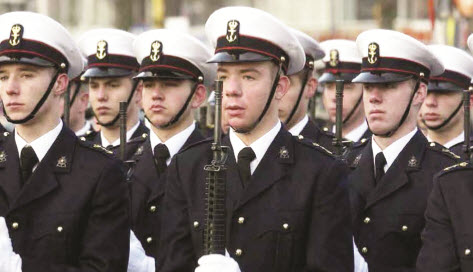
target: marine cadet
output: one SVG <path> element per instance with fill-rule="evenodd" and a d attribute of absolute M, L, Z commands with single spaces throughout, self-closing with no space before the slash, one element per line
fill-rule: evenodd
<path fill-rule="evenodd" d="M 470 208 L 473 202 L 473 189 L 471 181 L 473 169 L 470 157 L 468 160 L 446 168 L 435 177 L 432 192 L 429 198 L 427 209 L 425 214 L 426 222 L 425 227 L 422 233 L 422 240 L 423 244 L 417 260 L 417 271 L 422 272 L 427 271 L 431 272 L 450 271 L 473 271 L 472 253 L 473 246 L 473 235 L 471 211 Z M 468 37 L 468 47 L 473 52 L 473 34 Z M 471 92 L 473 85 L 471 83 L 467 89 Z"/>
<path fill-rule="evenodd" d="M 72 131 L 64 125 L 60 118 L 62 110 L 59 106 L 70 78 L 77 77 L 82 70 L 81 54 L 73 39 L 64 27 L 49 17 L 31 12 L 13 12 L 0 15 L 0 71 L 0 95 L 5 105 L 6 118 L 17 126 L 13 134 L 4 133 L 0 138 L 0 270 L 9 272 L 54 271 L 126 271 L 129 247 L 129 194 L 119 160 L 115 159 L 105 150 L 78 139 Z"/>
<path fill-rule="evenodd" d="M 360 53 L 363 57 L 361 72 L 352 82 L 363 84 L 363 104 L 369 128 L 373 134 L 370 140 L 353 149 L 348 159 L 348 164 L 355 170 L 349 175 L 351 205 L 355 242 L 360 252 L 367 262 L 370 272 L 414 271 L 416 259 L 421 246 L 420 233 L 425 224 L 424 215 L 428 197 L 432 188 L 432 179 L 435 173 L 456 162 L 456 155 L 434 143 L 429 144 L 426 138 L 416 127 L 417 116 L 427 92 L 427 83 L 430 77 L 439 75 L 444 71 L 444 67 L 422 42 L 397 31 L 375 29 L 363 32 L 357 38 L 356 42 Z"/>
<path fill-rule="evenodd" d="M 207 176 L 204 168 L 212 159 L 211 140 L 200 142 L 175 155 L 167 171 L 167 184 L 162 212 L 163 219 L 160 252 L 157 262 L 157 271 L 193 271 L 199 265 L 195 271 L 343 271 L 353 271 L 353 249 L 348 197 L 342 182 L 347 172 L 345 165 L 316 144 L 298 139 L 283 128 L 278 116 L 278 104 L 289 87 L 289 80 L 286 74 L 292 74 L 302 69 L 305 63 L 304 51 L 290 29 L 270 14 L 257 9 L 246 7 L 227 7 L 215 11 L 206 22 L 205 31 L 216 52 L 209 62 L 218 64 L 217 77 L 223 81 L 222 108 L 227 116 L 230 128 L 228 136 L 222 139 L 222 145 L 229 147 L 225 164 L 227 229 L 226 247 L 229 256 L 217 254 L 204 255 L 203 233 L 205 224 L 205 181 Z"/>
<path fill-rule="evenodd" d="M 438 143 L 446 147 L 459 156 L 465 156 L 465 152 L 462 150 L 464 141 L 464 132 L 463 128 L 464 122 L 463 91 L 468 89 L 473 75 L 473 57 L 463 50 L 454 47 L 443 45 L 430 45 L 429 48 L 437 58 L 441 60 L 445 68 L 445 72 L 441 75 L 436 77 L 432 77 L 429 81 L 427 96 L 421 108 L 422 120 L 427 129 L 427 140 Z"/>
<path fill-rule="evenodd" d="M 366 122 L 362 102 L 363 93 L 361 84 L 351 81 L 360 73 L 361 63 L 361 56 L 357 49 L 355 41 L 337 39 L 335 40 L 327 40 L 319 44 L 324 49 L 326 54 L 323 60 L 326 66 L 325 70 L 319 80 L 322 85 L 322 101 L 332 124 L 335 124 L 336 118 L 336 80 L 344 80 L 343 97 L 342 124 L 342 137 L 354 143 L 365 141 L 370 137 L 371 133 Z M 335 133 L 335 126 L 322 129 Z"/>
<path fill-rule="evenodd" d="M 173 156 L 181 150 L 192 144 L 205 139 L 193 118 L 194 112 L 204 101 L 206 97 L 206 86 L 210 86 L 215 76 L 215 64 L 205 63 L 212 56 L 206 45 L 190 35 L 168 30 L 161 29 L 148 31 L 139 35 L 134 43 L 134 51 L 141 65 L 140 72 L 135 78 L 143 82 L 143 96 L 142 103 L 146 118 L 151 125 L 150 137 L 144 139 L 133 158 L 136 162 L 131 180 L 132 212 L 132 230 L 143 246 L 147 255 L 155 259 L 159 251 L 158 244 L 160 236 L 161 210 L 165 190 L 166 178 L 166 170 Z M 134 266 L 143 265 L 139 261 Z"/>
<path fill-rule="evenodd" d="M 322 130 L 311 120 L 307 114 L 308 105 L 310 100 L 314 95 L 317 89 L 318 83 L 317 79 L 314 74 L 314 61 L 321 59 L 325 56 L 323 49 L 319 46 L 318 42 L 306 34 L 295 29 L 291 29 L 305 51 L 306 61 L 303 69 L 292 75 L 288 75 L 291 85 L 279 104 L 279 117 L 291 134 L 295 136 L 301 135 L 316 142 L 329 150 L 333 150 L 333 135 Z"/>
<path fill-rule="evenodd" d="M 119 107 L 119 103 L 123 101 L 127 102 L 126 139 L 128 143 L 132 138 L 143 137 L 147 137 L 149 130 L 139 119 L 138 115 L 140 110 L 141 98 L 141 87 L 133 77 L 138 73 L 139 65 L 133 51 L 133 42 L 137 36 L 125 31 L 116 29 L 96 29 L 84 33 L 79 40 L 79 45 L 83 53 L 87 58 L 88 65 L 82 77 L 88 83 L 90 103 L 98 123 L 101 127 L 100 132 L 91 139 L 88 137 L 93 143 L 99 144 L 117 153 L 120 142 Z M 130 158 L 136 150 L 138 144 L 134 144 L 127 149 L 126 159 Z"/>

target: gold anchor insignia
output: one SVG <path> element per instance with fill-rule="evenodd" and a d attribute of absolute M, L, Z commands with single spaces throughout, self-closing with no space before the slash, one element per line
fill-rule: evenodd
<path fill-rule="evenodd" d="M 67 160 L 65 156 L 63 156 L 59 158 L 56 166 L 60 168 L 66 168 L 67 166 Z"/>
<path fill-rule="evenodd" d="M 104 59 L 107 55 L 108 45 L 106 41 L 102 40 L 97 43 L 97 48 L 96 57 L 101 60 L 102 59 Z"/>
<path fill-rule="evenodd" d="M 14 46 L 18 45 L 21 41 L 21 39 L 23 32 L 23 26 L 18 24 L 16 24 L 12 26 L 11 30 L 10 37 L 9 41 L 10 45 Z"/>
<path fill-rule="evenodd" d="M 280 158 L 285 159 L 289 158 L 289 153 L 285 146 L 281 147 L 281 148 L 279 152 Z"/>
<path fill-rule="evenodd" d="M 0 151 L 0 163 L 6 162 L 6 158 L 7 156 L 5 152 L 6 151 L 2 151 L 1 153 Z"/>
<path fill-rule="evenodd" d="M 339 54 L 338 50 L 334 49 L 332 50 L 330 50 L 330 58 L 329 65 L 332 67 L 336 67 L 338 65 L 339 61 Z"/>
<path fill-rule="evenodd" d="M 416 167 L 418 163 L 417 159 L 413 156 L 412 156 L 409 161 L 408 164 L 409 167 Z"/>
<path fill-rule="evenodd" d="M 151 48 L 150 59 L 154 62 L 158 61 L 160 57 L 162 50 L 162 43 L 158 41 L 154 41 L 151 45 Z"/>
<path fill-rule="evenodd" d="M 376 43 L 370 43 L 368 46 L 368 55 L 367 59 L 370 64 L 374 64 L 377 62 L 379 54 L 379 45 Z"/>
<path fill-rule="evenodd" d="M 239 22 L 236 20 L 232 20 L 227 22 L 227 33 L 226 38 L 228 42 L 232 43 L 238 40 L 239 36 Z"/>

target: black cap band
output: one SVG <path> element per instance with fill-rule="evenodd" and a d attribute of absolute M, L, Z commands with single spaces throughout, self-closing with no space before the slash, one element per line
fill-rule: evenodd
<path fill-rule="evenodd" d="M 139 69 L 139 64 L 135 57 L 126 56 L 122 55 L 108 54 L 102 59 L 97 58 L 96 54 L 91 55 L 87 58 L 88 62 L 87 69 L 95 67 L 105 67 L 125 69 L 136 71 Z"/>
<path fill-rule="evenodd" d="M 184 73 L 190 76 L 194 79 L 198 80 L 200 76 L 203 80 L 204 75 L 197 67 L 190 62 L 184 59 L 178 57 L 167 55 L 161 55 L 157 61 L 151 60 L 149 56 L 143 59 L 140 70 L 138 71 L 143 72 L 147 71 L 154 72 L 159 76 L 159 71 L 166 70 L 173 70 L 177 72 Z"/>
<path fill-rule="evenodd" d="M 381 73 L 393 73 L 413 75 L 417 77 L 422 74 L 421 80 L 425 82 L 429 79 L 430 74 L 430 70 L 426 67 L 416 62 L 404 59 L 383 57 L 378 57 L 377 61 L 373 65 L 369 62 L 367 57 L 362 58 L 362 65 L 361 70 L 362 72 Z"/>

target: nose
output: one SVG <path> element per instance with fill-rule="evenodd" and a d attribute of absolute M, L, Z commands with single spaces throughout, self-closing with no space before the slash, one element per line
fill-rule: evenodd
<path fill-rule="evenodd" d="M 100 84 L 97 88 L 96 92 L 97 94 L 97 100 L 100 101 L 104 101 L 108 100 L 108 95 L 106 91 L 105 86 L 102 84 Z"/>
<path fill-rule="evenodd" d="M 438 105 L 438 103 L 437 98 L 435 94 L 431 93 L 428 92 L 428 93 L 424 101 L 425 105 L 429 107 L 437 107 Z"/>
<path fill-rule="evenodd" d="M 153 85 L 155 86 L 152 88 L 152 100 L 164 100 L 163 89 L 162 83 L 158 83 Z"/>
<path fill-rule="evenodd" d="M 5 84 L 4 88 L 6 89 L 6 93 L 9 95 L 12 95 L 19 94 L 20 88 L 20 87 L 16 79 L 12 76 L 5 82 Z"/>
<path fill-rule="evenodd" d="M 241 89 L 241 85 L 239 81 L 233 77 L 227 77 L 223 82 L 223 92 L 225 96 L 241 96 L 242 92 Z"/>
<path fill-rule="evenodd" d="M 368 101 L 373 104 L 378 104 L 382 102 L 383 101 L 381 91 L 378 87 L 374 86 L 372 86 L 368 89 L 370 90 L 365 90 L 365 93 L 368 97 Z"/>

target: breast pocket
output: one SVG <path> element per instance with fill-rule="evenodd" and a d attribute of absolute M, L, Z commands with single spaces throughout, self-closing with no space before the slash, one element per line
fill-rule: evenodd
<path fill-rule="evenodd" d="M 80 235 L 76 233 L 77 225 L 74 213 L 68 214 L 58 214 L 43 216 L 40 218 L 33 220 L 31 236 L 29 243 L 29 252 L 32 256 L 39 257 L 44 260 L 50 261 L 56 263 L 60 263 L 71 262 L 70 257 L 79 255 L 78 244 Z"/>
<path fill-rule="evenodd" d="M 302 211 L 273 211 L 261 216 L 257 226 L 256 240 L 255 241 L 256 246 L 255 253 L 260 254 L 259 258 L 272 262 L 268 267 L 273 267 L 273 271 L 293 271 L 300 261 L 301 257 L 305 255 L 305 243 L 303 242 L 305 229 Z M 261 248 L 258 248 L 260 244 Z"/>

